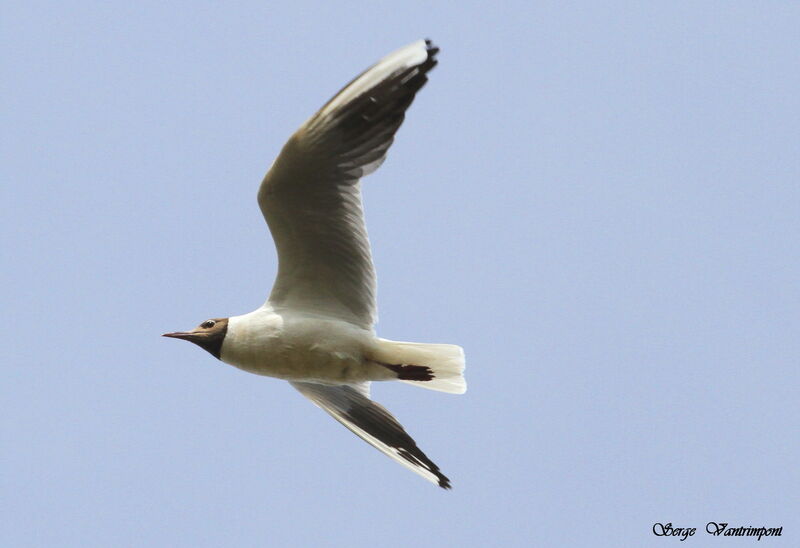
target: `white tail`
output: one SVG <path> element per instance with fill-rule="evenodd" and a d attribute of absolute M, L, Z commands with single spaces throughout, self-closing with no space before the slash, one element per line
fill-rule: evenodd
<path fill-rule="evenodd" d="M 466 393 L 466 383 L 462 373 L 465 367 L 465 361 L 463 349 L 457 345 L 402 342 L 383 339 L 378 339 L 378 343 L 373 350 L 371 358 L 381 363 L 402 366 L 423 366 L 430 370 L 433 378 L 429 380 L 409 380 L 401 379 L 401 381 L 417 386 L 443 392 L 458 394 Z"/>

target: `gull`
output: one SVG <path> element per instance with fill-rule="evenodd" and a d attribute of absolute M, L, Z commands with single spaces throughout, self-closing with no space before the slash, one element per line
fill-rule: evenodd
<path fill-rule="evenodd" d="M 393 459 L 444 489 L 452 485 L 434 462 L 425 455 L 391 413 L 370 398 L 370 382 L 395 380 L 442 392 L 460 394 L 466 391 L 463 348 L 455 345 L 391 341 L 376 336 L 376 279 L 363 214 L 360 179 L 380 167 L 410 104 L 427 80 L 427 74 L 436 64 L 438 49 L 428 40 L 419 40 L 386 56 L 349 83 L 292 135 L 262 181 L 256 197 L 277 249 L 278 271 L 268 300 L 257 310 L 243 315 L 207 320 L 191 331 L 163 334 L 195 343 L 221 361 L 251 373 L 283 379 L 352 432 Z"/>

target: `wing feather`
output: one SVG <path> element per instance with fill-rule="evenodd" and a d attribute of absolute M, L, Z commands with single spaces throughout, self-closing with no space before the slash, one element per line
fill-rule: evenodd
<path fill-rule="evenodd" d="M 397 420 L 383 406 L 369 399 L 368 383 L 357 385 L 327 385 L 305 382 L 290 382 L 294 387 L 315 404 L 362 439 L 396 461 L 430 481 L 448 490 L 451 486 L 450 481 L 430 459 L 423 453 Z"/>
<path fill-rule="evenodd" d="M 429 42 L 420 40 L 386 57 L 356 78 L 329 101 L 290 138 L 262 182 L 258 195 L 259 205 L 273 235 L 279 258 L 278 274 L 268 301 L 272 306 L 305 310 L 342 319 L 369 329 L 376 320 L 376 281 L 364 219 L 359 179 L 371 173 L 381 165 L 410 104 L 427 79 L 426 73 L 435 66 L 438 49 Z"/>

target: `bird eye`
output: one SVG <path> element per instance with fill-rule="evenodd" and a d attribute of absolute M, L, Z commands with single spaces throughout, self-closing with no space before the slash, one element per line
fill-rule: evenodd
<path fill-rule="evenodd" d="M 200 327 L 207 329 L 214 327 L 216 322 L 212 320 L 208 320 L 204 322 L 203 322 Z"/>

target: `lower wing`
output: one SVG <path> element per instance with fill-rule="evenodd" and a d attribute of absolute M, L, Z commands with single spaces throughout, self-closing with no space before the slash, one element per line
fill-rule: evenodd
<path fill-rule="evenodd" d="M 423 453 L 397 420 L 382 406 L 369 398 L 369 386 L 367 382 L 357 385 L 328 385 L 306 382 L 290 382 L 298 391 L 358 436 L 401 464 L 441 487 L 447 489 L 451 487 L 450 481 L 430 459 Z"/>

